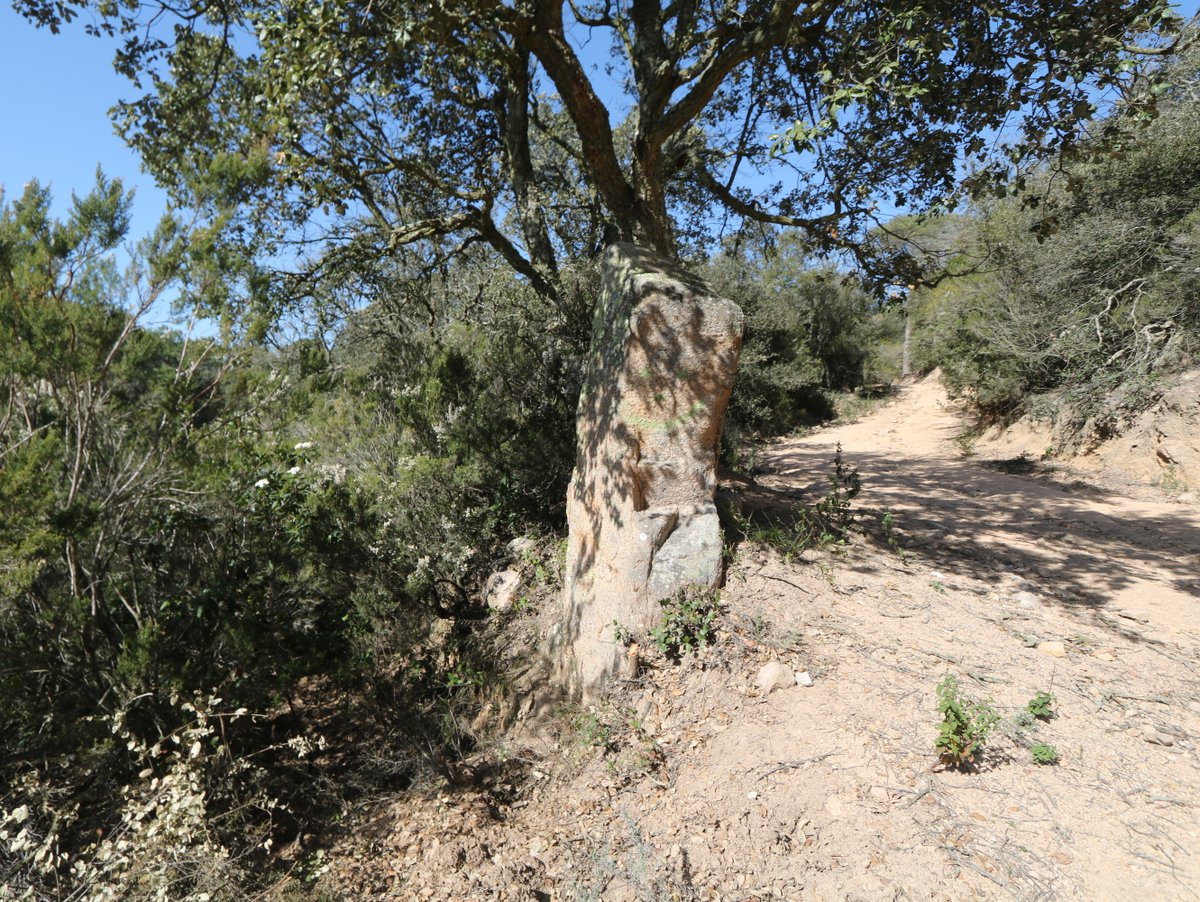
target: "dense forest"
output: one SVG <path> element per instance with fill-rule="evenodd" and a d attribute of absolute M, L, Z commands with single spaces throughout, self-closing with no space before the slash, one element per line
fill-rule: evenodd
<path fill-rule="evenodd" d="M 599 277 L 595 249 L 601 218 L 577 237 L 556 235 L 552 291 L 507 255 L 502 241 L 467 241 L 450 256 L 413 245 L 366 265 L 364 247 L 348 241 L 327 272 L 293 276 L 287 288 L 309 306 L 284 307 L 278 287 L 256 291 L 259 263 L 238 255 L 237 220 L 224 206 L 248 174 L 213 171 L 193 219 L 173 210 L 150 236 L 129 235 L 130 194 L 104 175 L 57 220 L 37 180 L 0 205 L 0 750 L 0 898 L 242 898 L 273 884 L 280 869 L 277 847 L 335 817 L 346 801 L 448 773 L 497 726 L 480 712 L 511 689 L 505 616 L 490 612 L 480 596 L 487 576 L 513 555 L 552 592 L 562 552 L 564 498 L 574 456 L 574 421 Z M 757 441 L 833 418 L 846 395 L 934 369 L 985 425 L 1029 414 L 1054 420 L 1069 446 L 1111 437 L 1195 361 L 1200 339 L 1200 83 L 1194 51 L 1173 56 L 1153 83 L 1154 115 L 1139 101 L 1111 109 L 1090 154 L 1087 141 L 943 215 L 902 215 L 860 235 L 870 261 L 785 222 L 746 222 L 711 241 L 681 227 L 676 238 L 690 266 L 746 313 L 745 341 L 721 451 L 727 468 L 739 470 Z M 144 124 L 129 129 L 152 161 L 167 139 Z M 177 311 L 173 329 L 147 325 L 166 308 Z M 249 287 L 239 308 L 228 293 L 230 281 Z M 571 166 L 560 160 L 564 197 Z"/>

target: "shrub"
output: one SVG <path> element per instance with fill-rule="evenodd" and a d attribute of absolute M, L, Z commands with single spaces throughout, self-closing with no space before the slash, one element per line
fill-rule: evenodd
<path fill-rule="evenodd" d="M 983 750 L 993 729 L 999 721 L 999 716 L 991 705 L 971 699 L 960 694 L 958 681 L 953 674 L 947 673 L 937 688 L 937 709 L 942 718 L 935 743 L 943 764 L 959 768 L 972 764 Z"/>
<path fill-rule="evenodd" d="M 651 637 L 660 652 L 675 657 L 706 647 L 714 637 L 717 617 L 720 609 L 719 593 L 706 587 L 691 585 L 683 588 L 670 598 L 662 601 L 663 614 L 660 624 L 652 630 Z"/>
<path fill-rule="evenodd" d="M 985 421 L 1006 421 L 1027 413 L 1052 420 L 1064 448 L 1085 447 L 1120 432 L 1136 413 L 1154 404 L 1161 394 L 1162 376 L 1193 366 L 1200 348 L 1200 275 L 1193 266 L 1200 239 L 1200 111 L 1195 91 L 1200 54 L 1194 46 L 1171 63 L 1176 87 L 1161 97 L 1158 117 L 1147 126 L 1114 114 L 1105 127 L 1125 136 L 1127 148 L 1118 156 L 1070 164 L 1029 177 L 1043 195 L 1036 205 L 1005 201 L 982 205 L 960 242 L 962 251 L 988 265 L 977 275 L 947 281 L 915 297 L 919 353 L 926 367 L 941 366 L 948 388 L 974 405 Z"/>
<path fill-rule="evenodd" d="M 1056 715 L 1053 709 L 1054 701 L 1054 697 L 1048 692 L 1040 691 L 1026 704 L 1026 710 L 1030 715 L 1036 719 L 1047 721 L 1053 718 Z"/>
<path fill-rule="evenodd" d="M 1049 744 L 1038 742 L 1029 747 L 1033 762 L 1039 765 L 1050 765 L 1057 764 L 1059 760 L 1059 756 L 1055 747 Z"/>
<path fill-rule="evenodd" d="M 869 297 L 833 269 L 815 269 L 801 247 L 786 236 L 730 249 L 712 262 L 704 273 L 716 291 L 739 304 L 746 318 L 741 357 L 727 417 L 725 444 L 727 452 L 752 437 L 781 433 L 803 422 L 819 422 L 835 415 L 829 391 L 857 387 L 862 381 L 872 334 L 868 324 L 872 305 Z"/>

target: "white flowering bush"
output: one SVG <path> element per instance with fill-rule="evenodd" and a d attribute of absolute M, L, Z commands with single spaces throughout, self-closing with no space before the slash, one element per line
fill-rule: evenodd
<path fill-rule="evenodd" d="M 279 804 L 258 788 L 262 775 L 244 758 L 234 760 L 223 738 L 228 727 L 248 713 L 243 709 L 221 711 L 221 698 L 200 692 L 189 700 L 173 699 L 174 708 L 186 718 L 182 726 L 150 744 L 129 730 L 124 712 L 107 717 L 114 747 L 142 767 L 121 790 L 118 807 L 102 824 L 76 802 L 68 802 L 33 770 L 10 788 L 8 799 L 23 798 L 19 805 L 0 804 L 0 900 L 52 898 L 96 902 L 119 899 L 196 902 L 233 898 L 248 876 L 243 861 L 257 846 L 268 845 L 272 814 Z M 238 849 L 230 849 L 216 832 L 218 822 L 237 818 Z M 83 826 L 95 839 L 80 843 L 77 836 Z M 302 738 L 300 744 L 307 749 L 312 741 Z"/>

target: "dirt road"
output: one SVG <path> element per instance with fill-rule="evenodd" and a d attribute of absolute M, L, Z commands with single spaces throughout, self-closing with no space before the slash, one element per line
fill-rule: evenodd
<path fill-rule="evenodd" d="M 1200 899 L 1200 515 L 1147 487 L 1135 497 L 1082 481 L 1068 468 L 1047 469 L 1025 459 L 991 458 L 1003 445 L 966 457 L 957 439 L 965 428 L 935 379 L 904 387 L 894 402 L 859 422 L 776 443 L 765 457 L 769 484 L 784 489 L 806 483 L 819 492 L 837 445 L 862 474 L 864 520 L 891 512 L 908 564 L 862 547 L 816 559 L 832 595 L 790 575 L 813 594 L 772 600 L 781 616 L 792 604 L 805 611 L 806 649 L 824 665 L 828 696 L 795 693 L 786 702 L 786 721 L 832 724 L 857 756 L 854 771 L 837 771 L 816 780 L 841 811 L 857 811 L 842 821 L 859 842 L 875 846 L 882 885 L 852 891 L 874 899 L 894 880 L 920 894 L 946 889 L 935 866 L 922 874 L 920 849 L 937 848 L 982 898 Z M 931 762 L 931 689 L 944 671 L 955 671 L 969 695 L 992 698 L 1002 713 L 1017 710 L 1038 690 L 1054 693 L 1060 717 L 1020 737 L 1011 723 L 1002 724 L 976 774 L 938 770 Z M 1055 744 L 1062 762 L 1054 767 L 1034 766 L 1026 748 L 1033 740 Z M 893 787 L 930 788 L 921 802 L 909 807 Z M 853 887 L 834 884 L 821 890 L 832 899 Z M 774 580 L 759 590 L 769 597 L 780 584 Z M 780 561 L 764 568 L 778 578 Z"/>
<path fill-rule="evenodd" d="M 897 400 L 862 421 L 776 444 L 767 458 L 775 482 L 808 482 L 828 469 L 837 443 L 863 475 L 865 490 L 859 504 L 891 512 L 923 557 L 952 561 L 956 570 L 985 578 L 989 572 L 1021 574 L 1037 584 L 1037 590 L 1085 617 L 1137 610 L 1157 637 L 1194 641 L 1200 633 L 1200 513 L 1189 505 L 1174 503 L 1149 486 L 1106 489 L 1096 484 L 1096 474 L 1005 455 L 1003 443 L 978 448 L 968 456 L 959 441 L 966 424 L 949 404 L 936 377 L 901 388 Z"/>

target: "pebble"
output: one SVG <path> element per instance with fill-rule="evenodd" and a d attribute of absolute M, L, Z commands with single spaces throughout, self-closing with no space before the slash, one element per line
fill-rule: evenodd
<path fill-rule="evenodd" d="M 1014 602 L 1025 608 L 1036 608 L 1040 606 L 1040 599 L 1038 595 L 1028 591 L 1017 591 L 1012 597 Z"/>
<path fill-rule="evenodd" d="M 1037 645 L 1037 649 L 1044 654 L 1055 657 L 1066 657 L 1067 653 L 1063 642 L 1058 640 L 1043 642 Z"/>
<path fill-rule="evenodd" d="M 772 660 L 763 666 L 758 672 L 755 683 L 762 694 L 767 695 L 777 689 L 786 688 L 795 684 L 795 677 L 792 671 L 777 660 Z"/>
<path fill-rule="evenodd" d="M 801 671 L 794 674 L 796 684 L 803 687 L 811 687 L 814 685 L 814 681 L 810 674 L 806 671 Z"/>
<path fill-rule="evenodd" d="M 1175 741 L 1174 737 L 1168 734 L 1160 732 L 1150 725 L 1146 725 L 1143 729 L 1142 734 L 1145 741 L 1155 744 L 1169 747 L 1174 745 Z"/>

